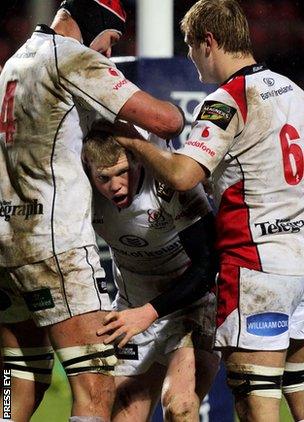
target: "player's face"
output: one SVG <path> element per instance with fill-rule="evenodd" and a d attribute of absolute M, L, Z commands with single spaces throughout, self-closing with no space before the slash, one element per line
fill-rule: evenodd
<path fill-rule="evenodd" d="M 90 166 L 91 174 L 95 186 L 100 193 L 115 205 L 120 208 L 127 208 L 132 202 L 135 191 L 137 187 L 140 171 L 140 165 L 133 162 L 122 152 L 116 164 L 110 167 L 100 167 L 92 162 Z"/>
<path fill-rule="evenodd" d="M 90 47 L 94 50 L 99 52 L 108 58 L 110 58 L 112 53 L 112 48 L 119 40 L 121 36 L 117 31 L 111 30 L 106 30 L 101 34 L 94 39 L 90 45 Z"/>
<path fill-rule="evenodd" d="M 198 72 L 200 82 L 209 82 L 207 74 L 208 74 L 207 69 L 207 61 L 204 57 L 203 46 L 203 44 L 201 44 L 191 43 L 188 38 L 187 33 L 185 37 L 185 42 L 188 46 L 188 57 L 191 59 L 195 66 Z"/>

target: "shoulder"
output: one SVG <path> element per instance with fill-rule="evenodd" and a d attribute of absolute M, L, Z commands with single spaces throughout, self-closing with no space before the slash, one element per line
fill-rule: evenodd
<path fill-rule="evenodd" d="M 199 104 L 196 108 L 194 113 L 195 121 L 209 121 L 213 123 L 223 129 L 227 128 L 230 122 L 235 115 L 239 109 L 239 104 L 243 103 L 246 99 L 245 95 L 241 101 L 232 96 L 231 93 L 224 89 L 224 87 L 220 87 L 214 92 L 208 95 L 203 102 Z"/>

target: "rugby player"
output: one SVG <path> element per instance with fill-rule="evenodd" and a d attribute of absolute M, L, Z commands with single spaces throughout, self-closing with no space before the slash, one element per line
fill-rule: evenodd
<path fill-rule="evenodd" d="M 165 137 L 170 137 L 183 129 L 183 115 L 174 105 L 153 98 L 128 81 L 109 59 L 112 47 L 119 39 L 124 29 L 126 14 L 119 0 L 64 0 L 57 12 L 51 27 L 39 24 L 31 37 L 6 63 L 0 75 L 0 155 L 1 169 L 0 192 L 0 264 L 5 293 L 2 309 L 2 322 L 6 324 L 1 333 L 5 367 L 12 369 L 12 376 L 24 384 L 23 394 L 15 394 L 11 417 L 17 422 L 28 421 L 38 401 L 27 399 L 27 386 L 32 392 L 33 382 L 48 383 L 52 357 L 49 344 L 45 345 L 40 330 L 25 336 L 21 324 L 21 313 L 14 308 L 14 299 L 18 307 L 20 297 L 26 306 L 23 315 L 28 311 L 38 327 L 44 327 L 66 371 L 72 390 L 73 400 L 71 421 L 109 421 L 113 399 L 114 383 L 110 374 L 116 362 L 113 346 L 103 344 L 103 337 L 96 338 L 96 330 L 109 305 L 107 294 L 100 293 L 98 287 L 103 276 L 91 221 L 91 186 L 82 166 L 81 158 L 82 140 L 95 113 L 107 121 L 123 118 Z M 49 375 L 42 378 L 38 374 Z"/>
<path fill-rule="evenodd" d="M 115 141 L 115 134 L 101 131 L 96 126 L 86 137 L 83 153 L 94 189 L 93 223 L 96 233 L 104 239 L 110 247 L 113 263 L 114 280 L 118 291 L 112 307 L 117 311 L 151 304 L 160 319 L 141 334 L 134 337 L 131 343 L 126 343 L 118 349 L 117 355 L 119 362 L 114 371 L 117 392 L 112 421 L 149 421 L 161 394 L 165 420 L 198 422 L 200 403 L 209 390 L 218 368 L 219 356 L 212 351 L 215 322 L 215 295 L 210 293 L 194 303 L 167 317 L 162 317 L 171 311 L 177 302 L 182 303 L 184 292 L 197 284 L 195 293 L 199 299 L 213 285 L 216 271 L 215 258 L 212 254 L 214 234 L 213 224 L 214 218 L 202 185 L 184 193 L 178 193 L 160 183 L 129 153 Z M 165 297 L 159 295 L 173 288 L 175 293 Z M 151 136 L 154 142 L 159 142 L 155 136 Z"/>
<path fill-rule="evenodd" d="M 193 128 L 184 147 L 173 155 L 139 139 L 118 138 L 120 143 L 131 150 L 160 180 L 181 191 L 190 189 L 211 175 L 215 186 L 215 197 L 219 209 L 216 220 L 218 235 L 217 246 L 220 256 L 220 268 L 218 282 L 218 298 L 216 347 L 222 351 L 226 363 L 228 383 L 235 395 L 237 412 L 241 421 L 279 422 L 279 409 L 282 390 L 286 397 L 295 421 L 304 421 L 304 228 L 304 131 L 302 111 L 304 104 L 304 92 L 291 80 L 268 69 L 265 64 L 257 63 L 253 56 L 247 20 L 236 0 L 200 0 L 187 12 L 181 24 L 189 50 L 189 56 L 196 67 L 201 81 L 219 84 L 219 88 L 208 96 L 195 110 Z M 105 319 L 109 329 L 113 328 L 120 317 L 111 315 Z M 120 322 L 109 341 L 122 331 L 124 323 Z M 145 308 L 145 320 L 153 319 L 153 311 Z M 127 332 L 132 330 L 129 320 Z"/>

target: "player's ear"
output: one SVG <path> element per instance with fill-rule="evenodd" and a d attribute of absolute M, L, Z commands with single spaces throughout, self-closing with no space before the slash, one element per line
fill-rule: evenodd
<path fill-rule="evenodd" d="M 210 32 L 206 32 L 204 40 L 205 47 L 206 49 L 206 53 L 209 54 L 210 52 L 211 47 L 213 46 L 216 41 L 212 33 Z"/>

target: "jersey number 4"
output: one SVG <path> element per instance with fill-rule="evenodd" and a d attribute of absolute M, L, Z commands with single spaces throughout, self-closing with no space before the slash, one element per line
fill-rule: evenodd
<path fill-rule="evenodd" d="M 14 97 L 17 85 L 17 81 L 9 81 L 6 86 L 6 89 L 4 97 L 1 108 L 0 123 L 0 133 L 5 133 L 5 140 L 6 144 L 11 144 L 13 141 L 13 135 L 16 130 L 16 126 L 14 118 Z"/>
<path fill-rule="evenodd" d="M 301 146 L 291 141 L 295 141 L 300 140 L 300 136 L 297 130 L 292 126 L 286 123 L 280 131 L 280 139 L 283 158 L 284 174 L 286 182 L 291 185 L 296 185 L 300 183 L 303 178 L 304 168 L 304 154 Z"/>

